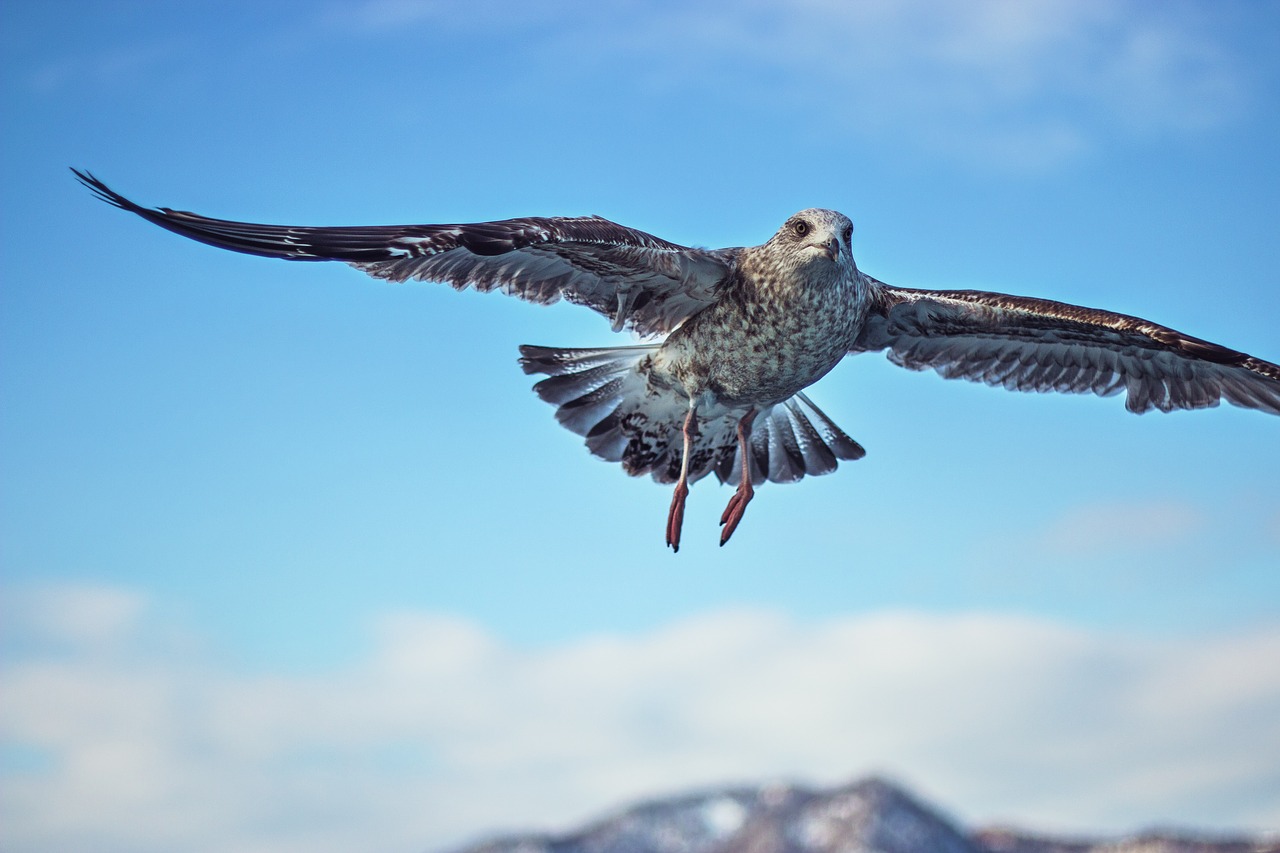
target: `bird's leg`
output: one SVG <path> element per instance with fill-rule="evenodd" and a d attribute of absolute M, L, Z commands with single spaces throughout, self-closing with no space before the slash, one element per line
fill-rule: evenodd
<path fill-rule="evenodd" d="M 689 460 L 693 443 L 698 435 L 696 416 L 696 407 L 692 402 L 683 425 L 683 448 L 681 470 L 675 489 L 669 513 L 666 536 L 666 542 L 674 551 L 678 552 L 685 505 L 689 489 L 687 484 Z"/>
<path fill-rule="evenodd" d="M 720 544 L 722 546 L 729 540 L 745 512 L 746 507 L 755 493 L 751 483 L 750 449 L 749 442 L 753 420 L 757 411 L 753 407 L 740 419 L 737 429 L 739 447 L 742 461 L 742 466 L 740 482 L 737 490 L 727 505 L 720 522 L 723 528 Z"/>

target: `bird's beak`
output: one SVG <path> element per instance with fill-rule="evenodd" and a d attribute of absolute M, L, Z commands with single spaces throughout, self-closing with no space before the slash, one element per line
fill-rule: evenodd
<path fill-rule="evenodd" d="M 823 253 L 833 262 L 837 261 L 840 253 L 840 245 L 839 238 L 833 236 L 826 241 L 822 246 Z"/>

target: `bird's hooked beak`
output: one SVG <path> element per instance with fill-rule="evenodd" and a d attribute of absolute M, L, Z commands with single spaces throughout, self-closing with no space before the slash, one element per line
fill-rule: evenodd
<path fill-rule="evenodd" d="M 834 262 L 838 261 L 841 247 L 839 237 L 835 236 L 831 236 L 823 243 L 818 246 L 824 255 Z"/>

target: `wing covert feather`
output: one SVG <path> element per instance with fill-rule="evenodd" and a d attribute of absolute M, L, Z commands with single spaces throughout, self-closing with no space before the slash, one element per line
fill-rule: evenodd
<path fill-rule="evenodd" d="M 233 251 L 291 261 L 343 261 L 375 277 L 391 281 L 438 281 L 460 289 L 494 290 L 542 305 L 562 299 L 591 308 L 609 318 L 615 330 L 630 328 L 643 335 L 669 332 L 690 316 L 711 304 L 736 262 L 738 249 L 708 250 L 683 246 L 596 216 L 528 218 L 465 224 L 330 227 L 268 225 L 215 219 L 167 208 L 144 208 L 116 192 L 89 173 L 73 170 L 78 179 L 105 201 L 188 238 Z"/>
<path fill-rule="evenodd" d="M 885 351 L 892 362 L 914 370 L 934 369 L 943 377 L 967 379 L 1020 391 L 1054 391 L 1108 396 L 1124 391 L 1128 410 L 1135 412 L 1213 407 L 1223 401 L 1280 415 L 1280 366 L 1133 316 L 1040 299 L 979 291 L 938 291 L 891 287 L 871 278 L 875 300 L 853 351 Z"/>

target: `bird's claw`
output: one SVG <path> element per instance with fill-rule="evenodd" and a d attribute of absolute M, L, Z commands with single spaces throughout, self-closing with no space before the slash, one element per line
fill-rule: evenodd
<path fill-rule="evenodd" d="M 685 504 L 689 489 L 685 483 L 679 482 L 675 489 L 669 513 L 666 534 L 666 544 L 672 548 L 674 552 L 678 552 L 679 548 Z"/>
<path fill-rule="evenodd" d="M 720 524 L 723 528 L 719 545 L 723 546 L 729 540 L 745 513 L 746 506 L 751 500 L 754 494 L 754 490 L 749 481 L 744 481 L 744 485 L 740 486 L 731 498 L 722 515 Z"/>

